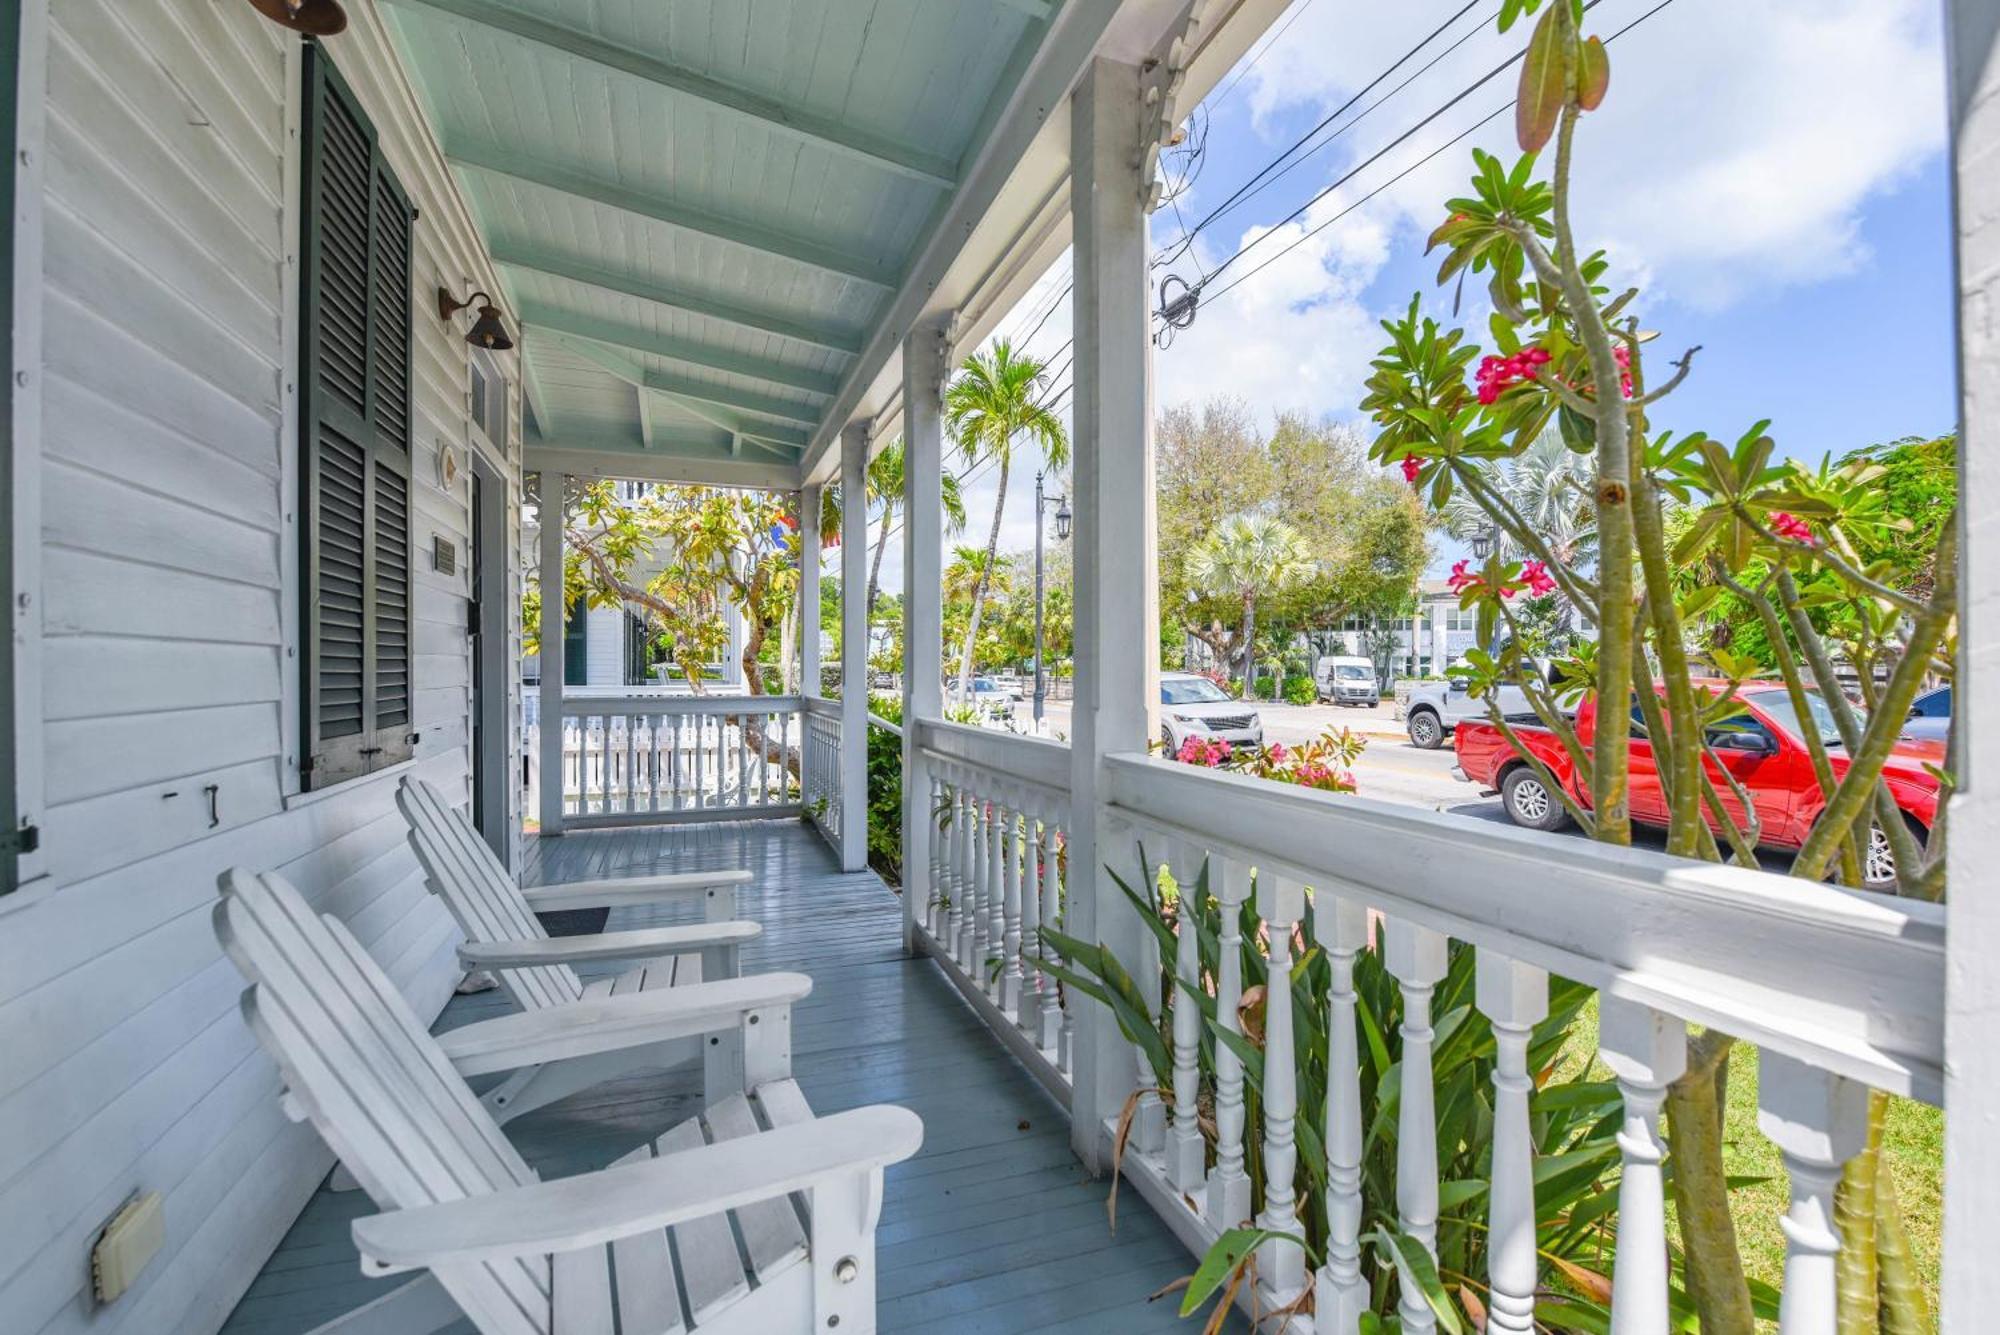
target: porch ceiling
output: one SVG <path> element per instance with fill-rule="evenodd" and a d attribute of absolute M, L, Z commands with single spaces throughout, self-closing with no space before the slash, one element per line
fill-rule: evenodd
<path fill-rule="evenodd" d="M 1051 25 L 1046 0 L 676 0 L 389 0 L 390 28 L 501 273 L 506 314 L 520 324 L 529 448 L 584 456 L 773 464 L 793 473 L 896 292 Z"/>

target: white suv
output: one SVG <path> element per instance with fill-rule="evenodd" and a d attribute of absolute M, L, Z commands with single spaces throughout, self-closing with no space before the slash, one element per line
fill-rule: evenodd
<path fill-rule="evenodd" d="M 1253 705 L 1234 699 L 1206 677 L 1190 673 L 1163 673 L 1160 678 L 1161 738 L 1169 753 L 1176 752 L 1188 737 L 1221 740 L 1235 750 L 1254 748 L 1262 745 L 1262 719 Z"/>

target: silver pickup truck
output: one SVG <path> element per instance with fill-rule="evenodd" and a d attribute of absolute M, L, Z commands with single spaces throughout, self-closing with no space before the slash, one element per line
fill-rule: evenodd
<path fill-rule="evenodd" d="M 1488 715 L 1487 701 L 1471 697 L 1463 679 L 1454 678 L 1444 682 L 1430 681 L 1414 683 L 1403 706 L 1403 719 L 1410 742 L 1421 749 L 1436 749 L 1443 745 L 1461 719 L 1485 719 Z M 1497 699 L 1503 714 L 1510 716 L 1532 713 L 1532 707 L 1519 686 L 1505 685 L 1499 688 Z"/>

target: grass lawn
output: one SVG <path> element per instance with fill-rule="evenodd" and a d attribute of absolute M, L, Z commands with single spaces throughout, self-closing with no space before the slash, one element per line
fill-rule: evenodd
<path fill-rule="evenodd" d="M 1747 1274 L 1778 1288 L 1782 1282 L 1786 1243 L 1779 1222 L 1789 1206 L 1789 1184 L 1779 1152 L 1757 1126 L 1757 1050 L 1746 1043 L 1739 1043 L 1731 1054 L 1725 1116 L 1725 1163 L 1730 1176 L 1758 1176 L 1767 1180 L 1733 1192 L 1733 1213 Z M 1940 1260 L 1943 1110 L 1899 1098 L 1891 1101 L 1884 1139 L 1884 1151 L 1932 1311 L 1937 1309 Z M 1589 1058 L 1591 1078 L 1610 1079 L 1610 1072 L 1594 1060 L 1597 1032 L 1597 1004 L 1594 997 L 1577 1019 L 1570 1057 L 1558 1066 L 1558 1079 L 1576 1075 L 1575 1063 Z"/>

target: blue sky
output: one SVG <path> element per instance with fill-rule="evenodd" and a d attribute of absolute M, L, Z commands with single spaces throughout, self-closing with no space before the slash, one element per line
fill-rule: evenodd
<path fill-rule="evenodd" d="M 1730 437 L 1768 416 L 1782 452 L 1807 459 L 1902 435 L 1949 430 L 1956 411 L 1941 41 L 1931 0 L 1674 0 L 1611 44 L 1611 96 L 1579 129 L 1577 184 L 1579 234 L 1610 252 L 1615 284 L 1642 286 L 1641 316 L 1668 356 L 1700 343 L 1695 376 L 1655 414 L 1656 425 Z M 1512 97 L 1512 70 L 1493 80 L 1286 227 L 1281 219 L 1519 48 L 1526 32 L 1497 35 L 1490 20 L 1499 0 L 1483 0 L 1337 122 L 1350 130 L 1204 230 L 1172 269 L 1192 282 L 1246 243 L 1256 244 L 1210 291 L 1296 240 L 1299 244 L 1232 292 L 1214 298 L 1156 359 L 1156 395 L 1162 406 L 1234 394 L 1266 416 L 1286 409 L 1355 422 L 1368 361 L 1382 340 L 1377 321 L 1421 292 L 1431 313 L 1450 321 L 1451 293 L 1436 290 L 1422 239 L 1467 178 L 1474 144 L 1513 160 L 1512 115 L 1503 115 L 1422 166 L 1417 161 Z M 1156 247 L 1162 247 L 1460 8 L 1462 0 L 1419 0 L 1393 7 L 1353 0 L 1299 0 L 1205 103 L 1207 153 L 1185 195 L 1152 219 Z M 1025 547 L 1032 539 L 1032 458 L 1009 497 L 1002 547 Z M 1069 277 L 1065 256 L 998 332 L 1022 334 Z M 1601 0 L 1588 27 L 1607 36 L 1646 13 L 1658 0 Z M 967 489 L 973 529 L 982 535 L 993 504 L 990 473 Z M 1482 342 L 1488 313 L 1481 291 L 1468 286 L 1459 320 Z M 1051 355 L 1069 335 L 1065 302 L 1029 347 Z M 1357 122 L 1357 114 L 1453 42 L 1456 47 Z M 1457 554 L 1440 542 L 1434 569 Z M 1308 238 L 1306 228 L 1352 209 Z M 1371 200 L 1359 199 L 1409 169 Z"/>

